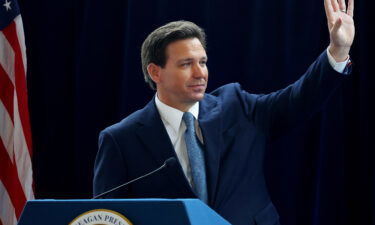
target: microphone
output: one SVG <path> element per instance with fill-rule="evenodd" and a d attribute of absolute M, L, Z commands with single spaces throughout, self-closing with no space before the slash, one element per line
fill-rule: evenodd
<path fill-rule="evenodd" d="M 171 157 L 166 160 L 165 161 L 163 165 L 156 169 L 146 174 L 132 180 L 122 184 L 109 190 L 102 193 L 98 195 L 93 197 L 92 199 L 97 199 L 102 197 L 117 190 L 121 188 L 137 181 L 144 178 L 149 176 L 163 169 L 164 168 L 169 168 L 173 166 L 176 162 L 176 161 L 175 157 Z"/>

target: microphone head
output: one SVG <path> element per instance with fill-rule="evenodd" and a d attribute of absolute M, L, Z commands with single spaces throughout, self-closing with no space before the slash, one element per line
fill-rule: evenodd
<path fill-rule="evenodd" d="M 172 157 L 168 158 L 165 162 L 166 167 L 173 167 L 174 165 L 175 163 L 176 165 L 176 158 L 175 157 Z"/>

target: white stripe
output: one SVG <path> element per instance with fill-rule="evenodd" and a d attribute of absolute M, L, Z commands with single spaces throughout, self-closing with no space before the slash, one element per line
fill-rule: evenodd
<path fill-rule="evenodd" d="M 0 125 L 0 137 L 8 153 L 11 162 L 13 162 L 13 154 L 14 140 L 13 135 L 14 131 L 13 122 L 12 122 L 8 112 L 3 104 L 3 103 L 0 99 L 0 121 L 2 121 Z"/>
<path fill-rule="evenodd" d="M 1 180 L 0 181 L 0 200 L 1 198 L 0 205 L 0 220 L 1 220 L 3 225 L 16 225 L 17 223 L 16 215 L 15 214 L 15 210 L 11 202 L 10 198 L 6 189 Z"/>
<path fill-rule="evenodd" d="M 21 15 L 18 15 L 14 20 L 16 24 L 16 29 L 19 42 L 22 56 L 23 63 L 25 71 L 25 77 L 26 75 L 27 67 L 26 54 L 25 37 L 24 35 L 23 24 L 22 20 Z"/>
<path fill-rule="evenodd" d="M 24 134 L 19 113 L 17 95 L 15 95 L 14 98 L 14 146 L 15 162 L 16 162 L 19 179 L 27 200 L 34 199 L 32 187 L 33 182 L 32 177 L 32 169 L 31 160 L 28 148 Z"/>
<path fill-rule="evenodd" d="M 10 44 L 3 33 L 3 32 L 0 31 L 0 63 L 3 68 L 8 75 L 14 86 L 15 86 L 15 73 L 14 69 L 15 61 L 15 55 L 13 50 Z"/>

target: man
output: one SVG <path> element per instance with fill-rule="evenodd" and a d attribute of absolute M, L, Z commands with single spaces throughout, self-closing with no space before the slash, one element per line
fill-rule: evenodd
<path fill-rule="evenodd" d="M 279 135 L 300 121 L 307 118 L 321 107 L 348 71 L 348 55 L 354 36 L 354 25 L 353 18 L 354 1 L 350 0 L 347 8 L 344 1 L 325 0 L 325 7 L 330 35 L 330 45 L 299 80 L 286 88 L 267 95 L 254 95 L 242 90 L 238 84 L 229 84 L 221 87 L 209 94 L 205 93 L 208 79 L 207 58 L 205 47 L 205 35 L 202 29 L 190 22 L 182 21 L 172 22 L 153 31 L 142 44 L 142 65 L 146 80 L 156 92 L 154 99 L 142 109 L 130 115 L 120 122 L 103 130 L 99 138 L 99 150 L 95 164 L 94 195 L 102 193 L 127 181 L 145 174 L 161 165 L 167 158 L 176 157 L 179 163 L 156 174 L 110 194 L 106 197 L 137 198 L 199 198 L 233 224 L 279 224 L 278 214 L 268 195 L 262 168 L 265 142 L 271 137 Z"/>

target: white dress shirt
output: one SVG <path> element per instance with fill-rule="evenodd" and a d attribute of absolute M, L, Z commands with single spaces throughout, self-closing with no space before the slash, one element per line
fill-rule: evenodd
<path fill-rule="evenodd" d="M 188 156 L 184 137 L 184 133 L 186 129 L 186 125 L 182 119 L 184 112 L 169 106 L 160 101 L 156 93 L 155 102 L 163 123 L 166 129 L 179 161 L 182 167 L 184 173 L 191 186 L 193 186 L 192 178 L 191 174 L 191 170 Z M 199 104 L 197 101 L 188 111 L 192 113 L 196 120 L 196 130 L 198 134 L 200 141 L 202 141 L 202 135 L 200 134 L 200 130 L 198 126 L 197 120 L 199 113 Z"/>
<path fill-rule="evenodd" d="M 330 64 L 333 68 L 336 71 L 340 73 L 344 73 L 343 72 L 350 59 L 349 57 L 343 62 L 336 62 L 332 55 L 330 53 L 327 47 L 327 52 L 328 60 Z"/>

